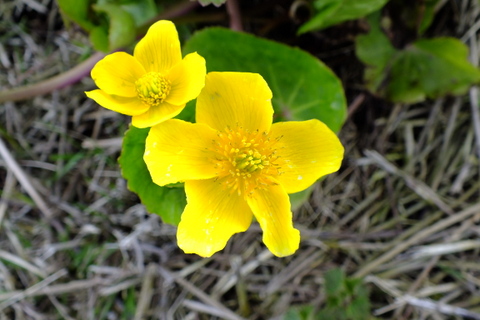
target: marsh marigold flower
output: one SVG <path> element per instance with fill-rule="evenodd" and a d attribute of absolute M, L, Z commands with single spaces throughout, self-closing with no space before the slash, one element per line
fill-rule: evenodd
<path fill-rule="evenodd" d="M 176 28 L 172 22 L 163 20 L 157 22 L 150 27 L 145 37 L 139 41 L 134 50 L 133 56 L 123 52 L 118 52 L 108 55 L 96 64 L 92 70 L 91 75 L 99 89 L 85 93 L 100 105 L 108 109 L 124 114 L 132 116 L 132 124 L 136 127 L 143 128 L 152 126 L 178 115 L 183 109 L 187 102 L 197 97 L 204 85 L 206 72 L 205 59 L 196 53 L 189 54 L 182 59 L 180 44 Z"/>
<path fill-rule="evenodd" d="M 300 239 L 299 231 L 293 227 L 291 207 L 288 194 L 304 190 L 321 177 L 339 169 L 343 155 L 343 147 L 334 133 L 324 124 L 318 120 L 272 123 L 273 113 L 271 102 L 272 94 L 267 84 L 259 74 L 247 73 L 208 73 L 204 88 L 197 99 L 195 124 L 173 119 L 152 127 L 147 138 L 144 159 L 154 182 L 160 186 L 184 181 L 187 201 L 177 232 L 178 245 L 187 253 L 195 253 L 205 258 L 224 248 L 228 240 L 233 234 L 245 231 L 249 226 L 254 215 L 263 230 L 263 241 L 272 253 L 278 256 L 286 256 L 296 252 Z"/>

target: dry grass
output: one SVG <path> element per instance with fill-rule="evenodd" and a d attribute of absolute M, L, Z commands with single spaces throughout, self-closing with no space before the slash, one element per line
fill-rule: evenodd
<path fill-rule="evenodd" d="M 84 96 L 83 91 L 94 87 L 90 79 L 84 79 L 82 83 L 28 101 L 2 104 L 0 110 L 0 181 L 2 188 L 0 207 L 0 319 L 278 319 L 291 305 L 310 304 L 319 308 L 324 304 L 323 273 L 335 267 L 342 267 L 349 275 L 363 277 L 371 290 L 372 314 L 383 319 L 480 319 L 480 125 L 477 88 L 473 88 L 469 95 L 410 106 L 398 104 L 385 112 L 386 116 L 368 117 L 367 108 L 386 108 L 368 97 L 347 122 L 340 135 L 347 151 L 343 169 L 317 185 L 310 201 L 295 214 L 295 222 L 303 237 L 300 250 L 292 257 L 276 259 L 262 246 L 260 228 L 255 225 L 246 233 L 234 236 L 225 250 L 208 259 L 183 254 L 175 245 L 175 228 L 162 223 L 157 216 L 147 214 L 134 195 L 127 190 L 116 163 L 122 134 L 128 126 L 127 118 L 100 108 Z M 90 53 L 87 39 L 74 29 L 54 29 L 60 20 L 56 6 L 49 0 L 0 0 L 0 89 L 39 81 L 69 69 Z M 472 1 L 458 1 L 462 24 L 458 30 L 472 49 L 473 62 L 477 63 L 478 8 Z M 37 26 L 35 34 L 27 31 Z"/>

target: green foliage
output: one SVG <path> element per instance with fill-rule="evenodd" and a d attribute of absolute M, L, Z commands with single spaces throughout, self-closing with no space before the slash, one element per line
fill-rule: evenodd
<path fill-rule="evenodd" d="M 326 297 L 326 301 L 325 305 L 320 311 L 316 312 L 312 306 L 305 306 L 298 308 L 292 308 L 283 316 L 283 320 L 321 320 L 325 319 L 346 320 L 365 320 L 374 319 L 370 314 L 369 290 L 364 286 L 361 279 L 346 277 L 342 269 L 336 268 L 325 273 L 324 280 L 324 286 Z"/>
<path fill-rule="evenodd" d="M 323 29 L 336 24 L 346 21 L 360 18 L 380 9 L 389 1 L 387 0 L 364 0 L 360 1 L 356 0 L 315 0 L 313 3 L 315 10 L 315 14 L 311 19 L 301 26 L 298 32 L 303 33 L 315 30 Z"/>
<path fill-rule="evenodd" d="M 367 65 L 364 77 L 369 90 L 394 102 L 414 103 L 422 101 L 428 98 L 436 98 L 448 94 L 456 95 L 465 93 L 470 86 L 480 81 L 480 71 L 468 62 L 468 48 L 457 39 L 444 37 L 431 39 L 421 39 L 416 41 L 402 50 L 398 50 L 393 47 L 387 37 L 380 29 L 378 20 L 374 17 L 369 20 L 372 27 L 370 33 L 358 37 L 356 43 L 356 53 L 358 58 Z"/>
<path fill-rule="evenodd" d="M 225 3 L 228 0 L 198 0 L 198 1 L 202 6 L 206 6 L 210 4 L 212 4 L 217 7 L 218 7 Z"/>
<path fill-rule="evenodd" d="M 95 26 L 89 19 L 89 12 L 90 0 L 57 0 L 59 6 L 64 20 L 68 21 L 70 20 L 76 23 L 86 30 L 91 31 Z"/>
<path fill-rule="evenodd" d="M 124 300 L 124 308 L 121 317 L 122 320 L 134 319 L 135 313 L 137 306 L 138 300 L 137 293 L 134 287 L 131 287 L 124 291 L 125 296 L 123 300 Z"/>
<path fill-rule="evenodd" d="M 137 1 L 121 0 L 111 1 L 99 0 L 95 1 L 91 0 L 59 0 L 58 2 L 65 21 L 69 22 L 71 21 L 79 25 L 89 33 L 90 40 L 95 49 L 104 52 L 109 52 L 130 45 L 135 39 L 138 28 L 156 16 L 157 10 L 154 0 L 141 0 Z"/>
<path fill-rule="evenodd" d="M 346 102 L 341 82 L 328 67 L 305 51 L 243 33 L 235 32 L 221 28 L 209 28 L 196 33 L 185 45 L 184 50 L 185 54 L 196 51 L 206 59 L 207 71 L 232 71 L 260 73 L 268 83 L 273 93 L 272 101 L 275 111 L 275 121 L 293 120 L 298 121 L 316 118 L 328 125 L 333 131 L 338 132 L 344 122 L 346 114 Z"/>
<path fill-rule="evenodd" d="M 423 13 L 421 16 L 420 23 L 418 27 L 418 34 L 422 34 L 426 31 L 433 21 L 435 13 L 435 7 L 440 0 L 425 0 L 424 5 L 422 9 Z"/>
<path fill-rule="evenodd" d="M 123 177 L 128 181 L 128 188 L 137 194 L 142 202 L 150 213 L 158 214 L 164 222 L 176 225 L 179 223 L 181 214 L 186 204 L 186 196 L 183 188 L 173 187 L 161 187 L 155 184 L 152 180 L 143 158 L 145 147 L 145 140 L 150 128 L 144 129 L 140 129 L 132 126 L 125 134 L 122 147 L 122 153 L 119 159 Z"/>
<path fill-rule="evenodd" d="M 296 210 L 302 206 L 309 198 L 313 190 L 314 186 L 315 185 L 313 185 L 308 188 L 300 192 L 292 194 L 289 194 L 290 201 L 292 210 Z"/>
<path fill-rule="evenodd" d="M 282 320 L 314 320 L 315 318 L 315 311 L 313 307 L 314 306 L 307 306 L 309 305 L 297 308 L 290 308 L 283 316 Z"/>
<path fill-rule="evenodd" d="M 133 18 L 137 27 L 139 27 L 147 23 L 154 18 L 157 14 L 157 8 L 154 0 L 139 0 L 135 1 L 131 1 L 127 3 L 121 5 L 121 8 L 130 14 Z"/>
<path fill-rule="evenodd" d="M 105 4 L 101 5 L 94 5 L 93 8 L 96 12 L 102 12 L 106 14 L 109 19 L 108 38 L 108 46 L 109 50 L 112 50 L 126 46 L 133 42 L 135 38 L 136 32 L 135 26 L 135 22 L 132 16 L 118 5 L 112 4 Z M 95 47 L 99 47 L 100 44 L 92 42 Z"/>

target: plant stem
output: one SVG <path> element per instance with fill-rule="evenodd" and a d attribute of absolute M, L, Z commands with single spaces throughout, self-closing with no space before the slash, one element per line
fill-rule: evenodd
<path fill-rule="evenodd" d="M 100 52 L 96 52 L 91 57 L 69 70 L 65 72 L 53 77 L 35 84 L 15 88 L 1 92 L 0 93 L 0 102 L 25 100 L 36 96 L 48 93 L 54 90 L 63 88 L 78 81 L 88 74 L 95 64 L 105 56 L 105 54 Z"/>
<path fill-rule="evenodd" d="M 235 31 L 243 31 L 243 29 L 241 17 L 240 8 L 238 3 L 237 0 L 227 0 L 225 4 L 226 6 L 227 11 L 230 17 L 230 29 L 234 30 Z"/>

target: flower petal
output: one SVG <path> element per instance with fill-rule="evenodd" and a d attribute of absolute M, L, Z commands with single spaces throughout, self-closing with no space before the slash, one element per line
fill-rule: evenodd
<path fill-rule="evenodd" d="M 212 72 L 207 74 L 204 88 L 198 97 L 196 108 L 196 119 L 198 123 L 204 123 L 220 131 L 228 127 L 232 128 L 240 126 L 251 131 L 259 130 L 262 131 L 269 131 L 273 117 L 273 108 L 271 104 L 272 92 L 261 75 L 253 73 L 227 72 Z"/>
<path fill-rule="evenodd" d="M 174 183 L 181 181 L 197 179 L 208 179 L 216 176 L 216 170 L 210 159 L 216 156 L 209 149 L 212 139 L 216 139 L 216 132 L 207 126 L 202 124 L 194 124 L 180 120 L 172 119 L 151 128 L 147 137 L 144 159 L 153 180 L 157 184 L 162 186 L 167 184 Z"/>
<path fill-rule="evenodd" d="M 174 105 L 164 102 L 156 106 L 152 106 L 145 112 L 132 118 L 132 125 L 138 128 L 142 128 L 151 127 L 174 117 L 180 113 L 186 105 Z"/>
<path fill-rule="evenodd" d="M 187 205 L 183 213 L 178 227 L 177 236 L 177 241 L 180 248 L 186 253 L 195 253 L 203 257 L 209 257 L 218 251 L 223 249 L 230 238 L 233 234 L 247 230 L 252 220 L 252 212 L 243 198 L 236 193 L 231 193 L 224 189 L 219 182 L 214 179 L 207 180 L 185 181 L 185 189 L 187 196 Z"/>
<path fill-rule="evenodd" d="M 115 52 L 105 57 L 97 63 L 91 71 L 91 75 L 97 86 L 106 93 L 126 97 L 136 97 L 137 95 L 135 85 L 135 81 L 142 77 L 145 73 L 145 70 L 138 60 L 126 53 L 122 52 Z"/>
<path fill-rule="evenodd" d="M 309 120 L 300 122 L 281 122 L 273 124 L 270 133 L 272 139 L 280 139 L 275 146 L 279 157 L 276 162 L 280 165 L 281 174 L 276 178 L 289 194 L 301 191 L 313 184 L 316 180 L 325 175 L 339 170 L 343 157 L 344 149 L 339 139 L 325 124 L 318 120 Z"/>
<path fill-rule="evenodd" d="M 298 249 L 300 240 L 300 234 L 298 230 L 293 228 L 291 207 L 288 195 L 281 185 L 277 184 L 273 184 L 263 189 L 259 188 L 254 190 L 254 192 L 247 197 L 247 201 L 263 231 L 263 241 L 270 251 L 275 255 L 279 257 L 287 256 L 292 254 Z"/>
<path fill-rule="evenodd" d="M 103 107 L 122 114 L 133 116 L 144 113 L 148 110 L 149 106 L 144 103 L 136 97 L 123 97 L 114 95 L 110 95 L 101 90 L 98 89 L 93 91 L 85 92 L 87 96 L 95 101 Z"/>
<path fill-rule="evenodd" d="M 183 60 L 172 68 L 166 78 L 171 81 L 171 90 L 165 101 L 172 104 L 177 105 L 184 104 L 191 100 L 195 99 L 197 97 L 204 86 L 206 71 L 205 59 L 196 53 L 190 53 Z"/>
<path fill-rule="evenodd" d="M 162 20 L 155 23 L 149 28 L 145 37 L 139 41 L 134 50 L 134 57 L 139 60 L 147 72 L 157 72 L 165 74 L 175 65 L 180 62 L 182 58 L 181 54 L 180 43 L 177 31 L 174 24 L 170 21 Z"/>

